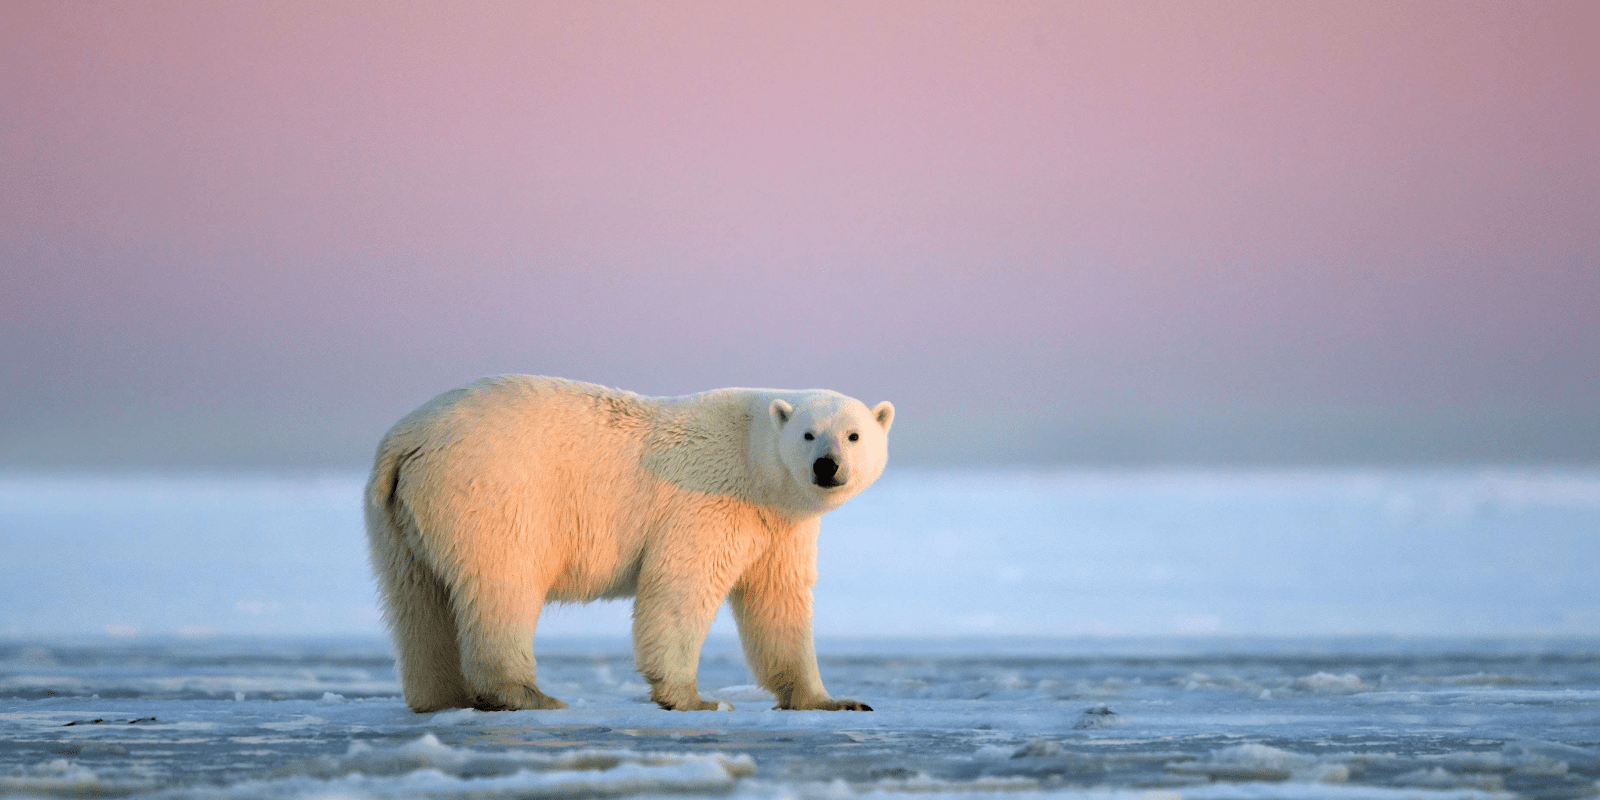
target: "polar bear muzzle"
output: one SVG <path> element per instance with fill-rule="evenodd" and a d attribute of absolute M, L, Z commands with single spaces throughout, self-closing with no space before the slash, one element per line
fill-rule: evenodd
<path fill-rule="evenodd" d="M 839 468 L 838 462 L 830 456 L 825 456 L 814 460 L 812 468 L 815 484 L 822 487 L 835 487 L 844 485 L 845 481 L 836 479 Z"/>

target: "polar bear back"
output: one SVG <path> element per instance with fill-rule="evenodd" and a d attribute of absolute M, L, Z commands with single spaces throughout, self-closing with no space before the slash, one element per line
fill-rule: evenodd
<path fill-rule="evenodd" d="M 764 526 L 772 510 L 762 487 L 776 472 L 764 454 L 769 436 L 750 437 L 750 427 L 765 422 L 764 408 L 775 398 L 806 393 L 727 388 L 683 397 L 654 398 L 576 381 L 536 376 L 501 376 L 482 380 L 441 395 L 398 422 L 379 448 L 404 461 L 389 492 L 413 521 L 406 529 L 414 547 L 451 583 L 476 576 L 515 574 L 548 589 L 549 600 L 580 601 L 634 594 L 643 547 L 661 528 L 694 522 L 725 527 Z"/>

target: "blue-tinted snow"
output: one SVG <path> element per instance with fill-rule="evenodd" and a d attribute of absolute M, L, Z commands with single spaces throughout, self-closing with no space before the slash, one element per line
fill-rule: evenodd
<path fill-rule="evenodd" d="M 1600 593 L 1591 589 L 1600 560 L 1600 472 L 1595 471 L 1011 473 L 890 471 L 877 485 L 823 520 L 816 628 L 826 636 L 1318 635 L 1377 634 L 1475 636 L 1600 635 Z M 79 634 L 162 634 L 381 635 L 360 520 L 361 476 L 0 476 L 0 539 L 7 556 L 0 564 L 0 636 Z M 628 605 L 614 603 L 549 608 L 539 628 L 550 635 L 628 634 Z M 714 632 L 734 634 L 725 618 Z"/>

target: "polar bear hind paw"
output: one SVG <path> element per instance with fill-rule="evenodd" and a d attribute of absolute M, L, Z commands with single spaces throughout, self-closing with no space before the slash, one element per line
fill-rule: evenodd
<path fill-rule="evenodd" d="M 664 710 L 693 711 L 733 711 L 734 707 L 726 701 L 710 700 L 702 700 L 686 703 L 675 703 L 665 700 L 656 700 L 657 705 Z"/>
<path fill-rule="evenodd" d="M 472 697 L 472 708 L 484 711 L 529 710 L 543 710 L 566 709 L 567 703 L 544 694 L 535 687 L 523 685 L 517 685 L 491 695 L 476 695 Z"/>
<path fill-rule="evenodd" d="M 803 705 L 775 706 L 773 710 L 810 710 L 833 711 L 872 711 L 871 706 L 854 700 L 842 699 L 829 699 Z"/>

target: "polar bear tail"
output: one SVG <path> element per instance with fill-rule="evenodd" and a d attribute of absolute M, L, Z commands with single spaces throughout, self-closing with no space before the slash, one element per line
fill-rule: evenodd
<path fill-rule="evenodd" d="M 405 534 L 403 517 L 408 521 L 410 516 L 401 506 L 398 491 L 401 470 L 405 463 L 421 454 L 421 447 L 407 447 L 391 432 L 381 443 L 366 489 L 364 508 L 372 565 L 381 582 L 387 571 L 393 550 L 405 550 Z M 387 587 L 379 587 L 388 595 Z"/>
<path fill-rule="evenodd" d="M 448 586 L 409 543 L 416 541 L 415 521 L 399 495 L 399 480 L 405 465 L 422 454 L 421 448 L 400 441 L 391 433 L 381 444 L 365 494 L 365 515 L 370 558 L 383 603 L 385 619 L 396 648 L 397 666 L 407 704 L 419 712 L 469 705 L 465 680 L 461 670 L 457 629 Z"/>

